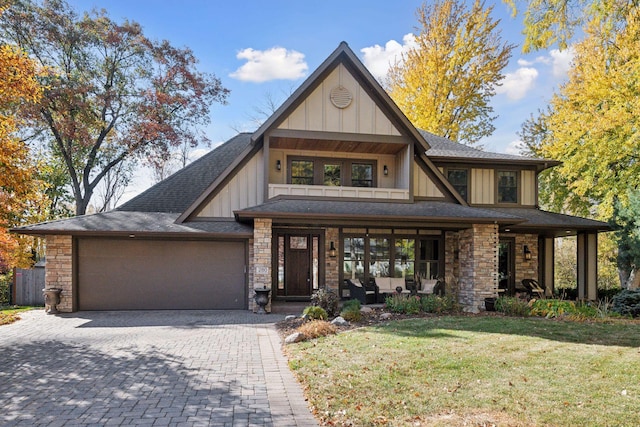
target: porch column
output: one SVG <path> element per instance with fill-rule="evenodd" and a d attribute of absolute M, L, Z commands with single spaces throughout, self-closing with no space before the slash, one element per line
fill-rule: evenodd
<path fill-rule="evenodd" d="M 339 277 L 340 273 L 339 268 L 340 268 L 339 261 L 340 258 L 339 254 L 343 251 L 342 245 L 339 239 L 339 228 L 327 228 L 325 231 L 325 282 L 324 284 L 327 290 L 332 290 L 339 296 Z M 336 256 L 331 256 L 330 250 L 332 241 L 336 250 Z"/>
<path fill-rule="evenodd" d="M 541 257 L 541 261 L 538 280 L 545 288 L 545 296 L 552 296 L 555 287 L 554 278 L 555 252 L 555 239 L 553 238 L 544 237 L 539 240 L 539 244 L 541 245 L 540 251 Z"/>
<path fill-rule="evenodd" d="M 498 252 L 498 226 L 494 224 L 474 224 L 472 228 L 460 231 L 459 248 L 460 275 L 459 282 L 459 301 L 464 307 L 465 311 L 476 312 L 484 308 L 484 298 L 497 296 Z"/>
<path fill-rule="evenodd" d="M 77 311 L 76 302 L 76 298 L 73 285 L 73 240 L 71 236 L 57 235 L 48 235 L 46 239 L 45 287 L 46 289 L 53 288 L 62 289 L 60 301 L 56 308 L 61 312 L 72 312 Z"/>
<path fill-rule="evenodd" d="M 577 236 L 577 277 L 578 299 L 597 300 L 597 233 L 579 233 Z"/>
<path fill-rule="evenodd" d="M 254 219 L 253 250 L 253 277 L 249 284 L 248 295 L 249 300 L 247 305 L 252 312 L 257 308 L 254 299 L 254 289 L 263 287 L 272 288 L 272 219 Z M 266 308 L 269 313 L 271 309 L 271 301 Z M 273 289 L 270 295 L 270 300 L 273 296 Z"/>

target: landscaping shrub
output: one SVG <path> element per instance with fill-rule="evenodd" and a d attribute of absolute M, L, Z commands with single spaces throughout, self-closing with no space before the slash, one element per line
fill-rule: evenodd
<path fill-rule="evenodd" d="M 527 302 L 519 298 L 503 296 L 498 298 L 495 303 L 495 307 L 496 311 L 501 312 L 507 315 L 514 316 L 528 316 L 530 313 L 530 308 Z"/>
<path fill-rule="evenodd" d="M 457 304 L 451 296 L 441 296 L 430 294 L 421 297 L 421 308 L 423 312 L 430 313 L 442 313 L 454 311 L 457 311 Z"/>
<path fill-rule="evenodd" d="M 356 299 L 352 299 L 344 303 L 343 308 L 340 314 L 344 319 L 348 321 L 357 322 L 362 319 L 362 314 L 360 310 L 361 309 L 361 305 L 360 301 Z"/>
<path fill-rule="evenodd" d="M 4 274 L 0 274 L 0 305 L 4 305 L 9 304 L 10 300 L 10 285 L 13 279 L 11 271 L 10 273 Z"/>
<path fill-rule="evenodd" d="M 327 312 L 321 307 L 317 306 L 309 306 L 304 309 L 303 314 L 304 315 L 308 316 L 309 319 L 314 320 L 325 320 L 329 317 L 328 316 Z"/>
<path fill-rule="evenodd" d="M 323 289 L 319 289 L 313 293 L 311 297 L 311 301 L 312 305 L 320 307 L 326 311 L 327 315 L 331 317 L 335 316 L 338 311 L 339 301 L 338 295 L 334 292 L 330 290 Z"/>
<path fill-rule="evenodd" d="M 624 316 L 640 317 L 640 289 L 636 289 L 634 290 L 623 290 L 612 299 L 612 311 Z"/>
<path fill-rule="evenodd" d="M 306 337 L 311 339 L 329 335 L 337 333 L 337 328 L 330 323 L 324 320 L 314 320 L 306 323 L 297 328 L 296 331 L 303 333 Z"/>
<path fill-rule="evenodd" d="M 611 288 L 607 289 L 598 289 L 598 299 L 601 300 L 607 300 L 611 301 L 614 297 L 622 291 L 622 289 L 620 288 Z"/>
<path fill-rule="evenodd" d="M 399 294 L 394 294 L 385 298 L 385 304 L 388 309 L 393 312 L 399 313 L 412 314 L 418 314 L 421 310 L 422 307 L 420 299 L 418 296 L 414 296 Z"/>

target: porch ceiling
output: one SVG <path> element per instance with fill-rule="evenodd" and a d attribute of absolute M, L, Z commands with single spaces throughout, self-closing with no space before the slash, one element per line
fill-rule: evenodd
<path fill-rule="evenodd" d="M 363 142 L 340 140 L 335 140 L 304 138 L 278 137 L 271 137 L 270 142 L 270 147 L 278 149 L 301 150 L 309 150 L 334 152 L 353 153 L 388 154 L 395 155 L 407 147 L 403 144 L 376 142 Z"/>

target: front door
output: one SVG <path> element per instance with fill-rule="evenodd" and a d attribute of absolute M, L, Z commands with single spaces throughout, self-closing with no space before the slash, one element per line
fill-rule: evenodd
<path fill-rule="evenodd" d="M 311 296 L 311 268 L 310 262 L 312 245 L 308 235 L 287 235 L 285 241 L 286 241 L 285 252 L 285 292 L 287 296 Z"/>
<path fill-rule="evenodd" d="M 323 274 L 320 248 L 322 247 L 323 241 L 321 232 L 293 231 L 282 231 L 274 232 L 275 255 L 276 255 L 274 267 L 275 294 L 279 299 L 308 300 L 312 293 L 319 288 L 320 280 Z"/>
<path fill-rule="evenodd" d="M 499 288 L 504 290 L 507 295 L 515 295 L 515 238 L 500 238 L 499 243 Z"/>

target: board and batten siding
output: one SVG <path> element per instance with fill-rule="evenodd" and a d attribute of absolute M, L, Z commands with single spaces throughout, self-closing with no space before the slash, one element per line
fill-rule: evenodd
<path fill-rule="evenodd" d="M 471 178 L 470 182 L 471 188 L 471 195 L 470 204 L 495 204 L 495 175 L 493 169 L 481 169 L 473 168 L 471 171 Z"/>
<path fill-rule="evenodd" d="M 264 172 L 263 150 L 260 150 L 249 160 L 203 208 L 197 215 L 199 217 L 224 217 L 233 218 L 233 211 L 257 205 L 263 203 L 264 197 L 264 186 L 263 182 Z"/>
<path fill-rule="evenodd" d="M 400 136 L 400 132 L 395 127 L 366 91 L 343 65 L 339 64 L 322 82 L 290 115 L 281 122 L 278 128 L 283 129 L 353 133 Z M 352 94 L 352 102 L 345 108 L 338 108 L 333 105 L 330 99 L 330 91 L 339 85 L 345 88 Z"/>
<path fill-rule="evenodd" d="M 536 195 L 537 197 L 536 186 L 535 171 L 531 170 L 521 170 L 521 186 L 522 190 L 521 194 L 521 205 L 534 206 L 536 205 Z"/>
<path fill-rule="evenodd" d="M 414 178 L 414 197 L 444 198 L 443 194 L 437 187 L 434 183 L 420 167 L 414 164 L 413 180 Z"/>

